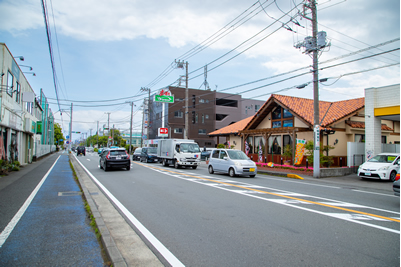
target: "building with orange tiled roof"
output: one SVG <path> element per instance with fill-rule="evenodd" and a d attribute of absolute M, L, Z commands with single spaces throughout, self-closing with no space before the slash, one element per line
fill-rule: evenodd
<path fill-rule="evenodd" d="M 314 116 L 313 103 L 312 99 L 303 98 L 273 94 L 258 111 L 255 115 L 231 125 L 209 133 L 209 137 L 218 137 L 225 136 L 234 148 L 244 150 L 246 141 L 249 145 L 251 149 L 250 154 L 256 158 L 259 151 L 260 144 L 266 161 L 280 162 L 284 148 L 289 144 L 292 148 L 294 158 L 296 139 L 313 140 L 313 120 Z M 364 142 L 365 138 L 365 98 L 357 98 L 348 100 L 334 102 L 320 101 L 319 105 L 320 111 L 319 117 L 321 122 L 320 138 L 321 142 L 321 146 L 328 145 L 335 147 L 330 151 L 330 155 L 337 158 L 335 162 L 340 165 L 338 161 L 341 156 L 344 165 L 346 165 L 347 149 L 347 142 Z M 382 120 L 382 136 L 386 138 L 386 143 L 399 143 L 400 139 L 399 128 L 400 130 L 399 122 L 393 121 Z"/>

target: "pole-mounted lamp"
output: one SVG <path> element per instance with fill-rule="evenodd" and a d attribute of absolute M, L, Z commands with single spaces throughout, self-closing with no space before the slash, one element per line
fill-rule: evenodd
<path fill-rule="evenodd" d="M 18 65 L 24 67 L 28 67 L 31 72 L 33 69 L 33 67 L 25 65 Z"/>
<path fill-rule="evenodd" d="M 17 58 L 21 60 L 22 61 L 24 61 L 24 57 L 22 56 L 17 56 L 13 58 Z"/>
<path fill-rule="evenodd" d="M 31 75 L 36 76 L 36 73 L 32 72 L 24 72 L 22 73 L 29 74 L 33 74 Z"/>

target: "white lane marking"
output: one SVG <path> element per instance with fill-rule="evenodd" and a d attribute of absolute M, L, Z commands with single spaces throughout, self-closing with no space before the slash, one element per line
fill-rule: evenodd
<path fill-rule="evenodd" d="M 16 225 L 22 217 L 24 213 L 29 206 L 32 201 L 50 173 L 58 161 L 60 157 L 60 155 L 45 175 L 26 200 L 19 210 L 8 224 L 1 233 L 0 236 L 0 248 L 1 248 L 13 230 Z"/>
<path fill-rule="evenodd" d="M 366 193 L 379 195 L 386 196 L 396 197 L 398 196 L 387 194 L 377 193 L 373 192 L 358 190 L 353 190 L 351 191 Z"/>
<path fill-rule="evenodd" d="M 102 190 L 109 198 L 124 214 L 130 221 L 142 234 L 160 253 L 172 266 L 186 266 L 180 262 L 156 237 L 144 226 L 130 213 L 128 209 L 103 186 L 103 184 L 98 181 L 86 168 L 78 159 L 77 161 L 86 172 L 91 178 Z"/>
<path fill-rule="evenodd" d="M 295 206 L 294 203 L 300 204 L 295 201 L 285 200 L 271 199 L 255 195 L 246 190 L 235 190 L 228 188 L 224 186 L 211 186 L 214 188 L 228 191 L 255 198 L 262 200 L 280 204 L 283 205 L 315 213 L 335 218 L 363 225 L 398 234 L 400 234 L 400 231 L 393 229 L 360 221 L 356 220 L 357 216 L 348 216 L 337 215 L 341 213 L 322 212 L 317 210 L 312 209 L 301 206 Z M 186 178 L 185 176 L 181 176 L 181 174 L 175 174 L 168 172 L 164 172 L 161 170 L 150 168 L 155 171 L 174 177 L 181 179 L 186 180 L 205 185 L 209 185 L 209 183 L 204 183 L 202 179 L 199 178 L 197 182 L 194 177 Z M 348 204 L 348 203 L 330 199 L 324 198 L 305 195 L 305 196 L 320 199 L 327 200 L 335 202 L 331 204 L 334 206 L 337 203 L 341 203 L 341 205 Z M 383 211 L 391 213 L 399 214 L 399 212 L 395 212 L 372 207 L 364 206 L 360 206 L 364 208 Z M 376 217 L 368 216 L 373 220 L 382 220 Z M 305 204 L 302 200 L 301 204 Z M 265 189 L 271 189 L 266 187 L 265 187 Z M 280 189 L 276 191 L 281 191 Z"/>
<path fill-rule="evenodd" d="M 295 183 L 306 185 L 317 186 L 330 188 L 341 189 L 341 187 L 331 186 L 315 184 L 302 182 L 299 182 L 288 179 L 289 180 L 285 179 L 269 178 L 271 177 L 267 178 L 268 179 L 273 180 L 277 180 L 282 182 Z M 258 176 L 259 178 L 261 177 L 259 176 Z M 268 176 L 267 174 L 266 176 Z"/>

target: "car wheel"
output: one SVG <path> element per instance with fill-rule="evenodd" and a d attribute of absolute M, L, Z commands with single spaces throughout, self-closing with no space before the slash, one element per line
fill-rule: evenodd
<path fill-rule="evenodd" d="M 230 168 L 229 171 L 229 176 L 231 177 L 235 177 L 235 172 L 233 168 Z"/>
<path fill-rule="evenodd" d="M 250 175 L 250 178 L 254 178 L 256 176 L 254 175 Z"/>
<path fill-rule="evenodd" d="M 393 171 L 390 173 L 389 179 L 392 183 L 393 182 L 395 181 L 396 173 L 397 172 Z"/>
<path fill-rule="evenodd" d="M 104 162 L 103 168 L 105 172 L 108 170 L 106 162 Z"/>
<path fill-rule="evenodd" d="M 209 165 L 208 170 L 210 174 L 213 174 L 214 172 L 212 165 Z"/>
<path fill-rule="evenodd" d="M 130 163 L 128 166 L 127 164 L 126 170 L 129 171 L 131 167 Z"/>
<path fill-rule="evenodd" d="M 180 167 L 177 161 L 174 162 L 174 167 L 177 169 L 181 168 Z"/>
<path fill-rule="evenodd" d="M 162 161 L 162 165 L 166 167 L 168 166 L 167 161 L 168 160 L 164 159 Z"/>
<path fill-rule="evenodd" d="M 198 167 L 196 166 L 192 166 L 192 169 L 196 169 Z"/>

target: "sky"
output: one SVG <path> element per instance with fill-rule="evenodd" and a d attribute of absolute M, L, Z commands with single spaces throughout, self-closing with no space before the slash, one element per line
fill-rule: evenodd
<path fill-rule="evenodd" d="M 133 102 L 133 132 L 141 132 L 143 103 L 147 93 L 140 88 L 149 88 L 152 94 L 169 85 L 177 85 L 179 78 L 185 74 L 185 70 L 177 67 L 176 61 L 188 62 L 189 88 L 205 89 L 204 66 L 208 69 L 207 82 L 210 89 L 265 101 L 273 93 L 313 99 L 312 57 L 302 48 L 295 48 L 308 36 L 313 35 L 311 21 L 301 15 L 311 17 L 310 11 L 306 7 L 304 15 L 303 0 L 256 1 L 252 0 L 182 0 L 178 1 L 166 0 L 82 0 L 78 1 L 42 0 L 47 11 L 55 69 L 57 77 L 57 87 L 54 83 L 42 4 L 41 0 L 0 0 L 0 42 L 5 43 L 14 56 L 23 56 L 25 61 L 17 61 L 36 94 L 42 89 L 48 100 L 56 121 L 62 128 L 64 135 L 68 135 L 72 103 L 73 130 L 82 134 L 73 134 L 72 138 L 76 140 L 96 133 L 98 123 L 100 128 L 109 123 L 121 131 L 129 133 L 131 108 L 129 102 Z M 325 31 L 327 44 L 319 55 L 319 79 L 329 78 L 319 84 L 319 100 L 324 101 L 336 101 L 364 97 L 364 88 L 392 85 L 400 83 L 400 0 L 318 0 L 317 5 L 318 31 Z"/>

